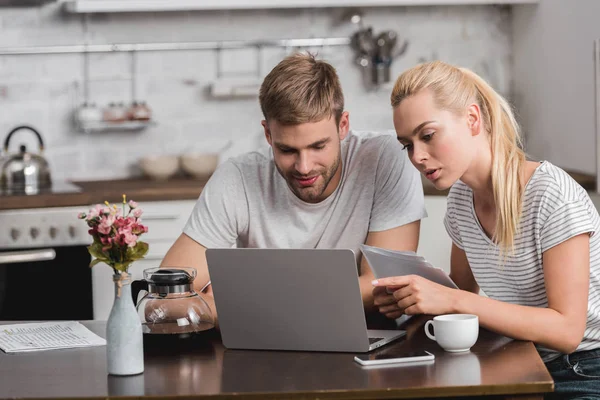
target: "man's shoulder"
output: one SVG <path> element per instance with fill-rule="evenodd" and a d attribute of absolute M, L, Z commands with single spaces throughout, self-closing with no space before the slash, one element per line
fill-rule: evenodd
<path fill-rule="evenodd" d="M 380 154 L 391 150 L 395 151 L 398 144 L 394 131 L 350 131 L 345 141 L 347 148 L 348 154 L 352 156 L 360 159 L 372 157 L 375 159 L 379 158 Z"/>
<path fill-rule="evenodd" d="M 225 161 L 224 164 L 227 164 L 231 167 L 239 170 L 242 175 L 248 174 L 255 175 L 260 173 L 271 167 L 272 159 L 270 156 L 270 149 L 259 149 L 234 156 Z"/>

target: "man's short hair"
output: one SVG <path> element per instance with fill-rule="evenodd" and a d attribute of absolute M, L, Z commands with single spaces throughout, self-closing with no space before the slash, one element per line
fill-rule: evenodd
<path fill-rule="evenodd" d="M 344 109 L 344 98 L 339 79 L 335 68 L 327 62 L 316 59 L 314 55 L 298 53 L 289 56 L 282 60 L 265 78 L 261 86 L 259 94 L 260 105 L 266 121 L 274 120 L 283 125 L 295 125 L 310 122 L 316 122 L 334 116 L 338 126 Z"/>

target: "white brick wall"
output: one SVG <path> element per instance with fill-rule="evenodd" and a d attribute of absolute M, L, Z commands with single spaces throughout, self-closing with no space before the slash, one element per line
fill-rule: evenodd
<path fill-rule="evenodd" d="M 38 55 L 0 56 L 0 140 L 17 124 L 31 124 L 39 129 L 47 143 L 46 152 L 55 179 L 98 179 L 127 177 L 138 173 L 135 162 L 143 154 L 180 153 L 186 150 L 216 150 L 232 139 L 235 144 L 223 154 L 223 159 L 264 145 L 260 123 L 261 115 L 257 99 L 225 101 L 211 100 L 205 96 L 206 86 L 216 78 L 216 53 L 211 51 L 140 52 L 137 64 L 138 78 L 136 87 L 138 96 L 152 107 L 158 125 L 142 132 L 86 135 L 75 131 L 71 124 L 71 113 L 82 101 L 83 56 L 79 55 Z M 80 44 L 88 40 L 92 44 L 183 41 L 266 39 L 351 36 L 354 26 L 348 23 L 335 23 L 340 10 L 260 10 L 253 11 L 91 15 L 86 29 L 81 16 L 63 15 L 55 3 L 41 8 L 0 9 L 0 46 Z M 483 75 L 500 91 L 509 96 L 511 51 L 510 10 L 504 7 L 486 6 L 454 6 L 450 7 L 406 7 L 365 9 L 364 24 L 373 26 L 375 31 L 393 29 L 410 42 L 407 52 L 393 64 L 392 78 L 419 61 L 438 58 L 472 68 Z M 389 101 L 390 86 L 375 92 L 367 92 L 362 85 L 359 68 L 353 64 L 353 53 L 349 47 L 314 49 L 337 68 L 343 85 L 352 127 L 356 129 L 393 129 Z M 91 100 L 101 105 L 111 101 L 130 101 L 129 58 L 126 53 L 114 54 L 94 54 L 90 59 L 92 82 L 90 86 Z M 225 76 L 256 75 L 256 50 L 224 50 L 221 55 L 222 69 Z M 285 48 L 263 49 L 260 58 L 260 77 L 264 76 L 285 54 Z M 24 130 L 11 145 L 13 152 L 21 142 L 35 146 L 34 142 Z"/>

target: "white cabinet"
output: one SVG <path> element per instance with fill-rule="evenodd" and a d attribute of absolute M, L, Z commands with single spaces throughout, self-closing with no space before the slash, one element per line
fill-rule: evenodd
<path fill-rule="evenodd" d="M 600 25 L 597 20 L 600 15 L 600 0 L 544 0 L 535 6 L 514 6 L 513 19 L 514 100 L 520 121 L 523 125 L 527 152 L 536 159 L 546 159 L 563 168 L 590 174 L 596 174 L 594 74 L 594 63 L 593 54 L 594 40 L 600 39 Z"/>
<path fill-rule="evenodd" d="M 352 7 L 361 6 L 365 7 L 388 6 L 426 6 L 482 4 L 513 4 L 538 3 L 540 0 L 126 0 L 64 0 L 66 11 L 73 13 L 124 12 L 149 12 L 166 11 L 236 9 L 281 8 Z"/>
<path fill-rule="evenodd" d="M 425 207 L 429 216 L 421 221 L 421 229 L 418 249 L 417 253 L 427 259 L 430 263 L 436 267 L 441 268 L 448 273 L 450 272 L 450 255 L 452 242 L 444 227 L 443 221 L 446 210 L 446 196 L 425 196 Z"/>
<path fill-rule="evenodd" d="M 129 271 L 132 276 L 132 280 L 138 280 L 143 278 L 143 270 L 159 266 L 166 253 L 174 242 L 179 236 L 196 202 L 195 200 L 187 200 L 183 201 L 139 202 L 140 206 L 143 210 L 142 223 L 148 226 L 148 232 L 141 239 L 149 244 L 149 251 L 145 258 L 133 263 Z M 94 265 L 92 273 L 94 320 L 107 320 L 114 299 L 114 287 L 111 268 L 103 264 Z"/>

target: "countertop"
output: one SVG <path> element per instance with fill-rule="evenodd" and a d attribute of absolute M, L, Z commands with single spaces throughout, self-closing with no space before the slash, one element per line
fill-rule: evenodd
<path fill-rule="evenodd" d="M 198 198 L 207 181 L 181 178 L 172 179 L 167 181 L 157 181 L 141 178 L 131 178 L 133 179 L 87 181 L 77 181 L 71 182 L 81 188 L 82 192 L 74 193 L 67 193 L 11 196 L 0 196 L 0 210 L 51 207 L 85 206 L 104 202 L 117 203 L 121 202 L 122 194 L 126 194 L 128 198 L 140 202 L 148 201 L 193 200 Z M 575 172 L 567 171 L 570 175 L 588 191 L 595 192 L 595 176 Z M 438 191 L 427 179 L 422 179 L 425 196 L 444 196 L 448 195 L 448 190 Z"/>
<path fill-rule="evenodd" d="M 371 352 L 372 355 L 401 352 L 411 349 L 423 349 L 435 354 L 435 362 L 423 365 L 397 365 L 375 368 L 363 368 L 353 361 L 354 353 L 236 350 L 224 348 L 216 332 L 188 340 L 151 340 L 145 336 L 144 374 L 122 377 L 107 375 L 105 346 L 11 354 L 0 353 L 0 399 L 62 399 L 69 398 L 92 399 L 230 399 L 375 399 L 440 397 L 449 398 L 494 395 L 492 399 L 505 398 L 541 399 L 543 393 L 553 391 L 553 381 L 532 342 L 514 341 L 481 328 L 477 342 L 469 352 L 457 354 L 444 352 L 436 343 L 425 336 L 423 326 L 428 318 L 417 317 L 406 323 L 407 337 Z M 98 335 L 105 337 L 105 321 L 84 321 L 85 325 Z"/>
<path fill-rule="evenodd" d="M 126 194 L 128 198 L 139 202 L 146 201 L 185 200 L 197 200 L 207 180 L 195 180 L 182 178 L 165 181 L 158 181 L 140 178 L 137 179 L 89 181 L 77 181 L 71 182 L 80 187 L 83 191 L 75 193 L 66 193 L 6 196 L 0 196 L 0 210 L 51 207 L 85 206 L 93 204 L 103 203 L 107 201 L 111 203 L 121 203 L 122 195 Z"/>

